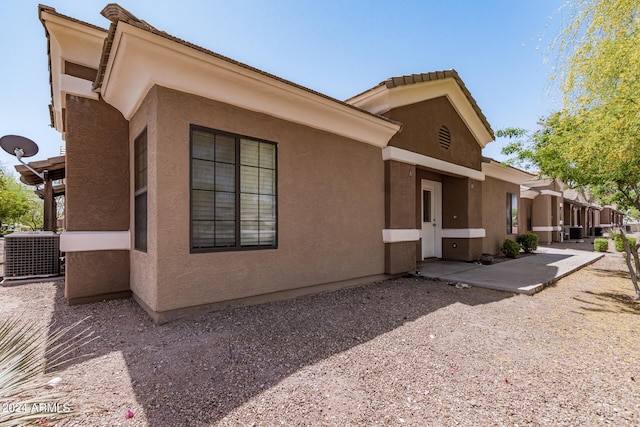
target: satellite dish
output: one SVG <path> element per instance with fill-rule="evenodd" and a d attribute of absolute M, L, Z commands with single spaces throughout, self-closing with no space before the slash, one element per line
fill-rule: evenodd
<path fill-rule="evenodd" d="M 0 147 L 9 154 L 14 155 L 20 160 L 21 157 L 30 157 L 38 153 L 39 149 L 36 143 L 29 139 L 28 138 L 16 135 L 7 135 L 0 138 Z"/>

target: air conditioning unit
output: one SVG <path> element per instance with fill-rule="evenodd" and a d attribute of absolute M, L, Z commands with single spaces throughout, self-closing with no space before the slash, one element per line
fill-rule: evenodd
<path fill-rule="evenodd" d="M 4 280 L 22 279 L 27 278 L 56 276 L 60 274 L 60 264 L 59 235 L 53 232 L 37 232 L 29 233 L 18 232 L 5 235 L 4 260 Z"/>

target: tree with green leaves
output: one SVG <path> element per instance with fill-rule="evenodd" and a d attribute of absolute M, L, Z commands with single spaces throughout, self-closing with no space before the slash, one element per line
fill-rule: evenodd
<path fill-rule="evenodd" d="M 559 59 L 554 78 L 559 83 L 563 98 L 563 108 L 540 121 L 540 128 L 531 135 L 521 129 L 508 128 L 497 132 L 497 137 L 510 137 L 513 141 L 503 149 L 503 153 L 513 156 L 512 160 L 525 167 L 529 166 L 538 170 L 544 177 L 560 179 L 572 187 L 587 187 L 604 202 L 615 202 L 622 208 L 640 208 L 640 0 L 575 0 L 569 3 L 573 17 L 555 42 Z M 634 279 L 636 298 L 640 300 L 640 289 Z M 637 256 L 637 245 L 629 255 Z M 637 277 L 631 269 L 632 278 Z"/>
<path fill-rule="evenodd" d="M 36 231 L 42 229 L 44 224 L 44 201 L 35 194 L 35 192 L 31 192 L 28 196 L 28 200 L 29 208 L 24 214 L 20 216 L 18 222 L 22 225 L 30 228 L 31 231 Z"/>
<path fill-rule="evenodd" d="M 497 132 L 497 137 L 511 137 L 514 141 L 502 150 L 506 155 L 515 155 L 516 160 L 533 165 L 544 175 L 559 179 L 572 186 L 588 186 L 600 196 L 607 196 L 624 208 L 634 207 L 640 209 L 640 163 L 638 156 L 640 149 L 640 52 L 640 0 L 575 0 L 573 4 L 573 18 L 561 34 L 556 43 L 560 61 L 557 73 L 565 107 L 540 121 L 541 129 L 528 136 L 524 130 L 511 128 Z"/>
<path fill-rule="evenodd" d="M 29 190 L 23 185 L 15 181 L 0 168 L 0 226 L 4 223 L 17 221 L 31 209 L 30 201 Z"/>

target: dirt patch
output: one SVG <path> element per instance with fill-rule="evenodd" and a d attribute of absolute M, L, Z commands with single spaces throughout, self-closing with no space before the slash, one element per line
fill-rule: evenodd
<path fill-rule="evenodd" d="M 634 294 L 621 255 L 609 252 L 604 258 L 531 297 L 476 288 L 462 289 L 418 278 L 405 278 L 329 293 L 206 314 L 157 327 L 131 299 L 69 307 L 64 303 L 62 282 L 0 287 L 0 301 L 12 302 L 2 306 L 1 317 L 17 316 L 40 324 L 45 332 L 54 318 L 59 326 L 86 317 L 100 338 L 88 349 L 93 355 L 68 365 L 60 374 L 62 388 L 70 392 L 68 403 L 75 412 L 70 424 L 79 426 L 240 425 L 581 425 L 639 426 L 640 342 L 637 338 L 638 303 L 629 299 Z M 134 418 L 124 419 L 130 409 Z"/>

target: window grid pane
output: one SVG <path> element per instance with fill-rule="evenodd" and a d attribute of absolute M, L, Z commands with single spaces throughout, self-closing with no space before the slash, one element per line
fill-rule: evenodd
<path fill-rule="evenodd" d="M 215 160 L 221 163 L 236 164 L 235 140 L 234 138 L 226 135 L 216 135 L 215 140 Z"/>
<path fill-rule="evenodd" d="M 507 234 L 518 234 L 518 195 L 514 193 L 506 193 L 506 230 Z"/>
<path fill-rule="evenodd" d="M 241 145 L 241 246 L 270 246 L 275 245 L 275 227 L 273 223 L 275 216 L 275 145 L 243 139 Z"/>
<path fill-rule="evenodd" d="M 134 220 L 135 224 L 134 242 L 136 250 L 147 251 L 147 193 L 146 191 L 136 196 L 134 200 L 134 208 L 135 216 Z"/>
<path fill-rule="evenodd" d="M 199 249 L 214 248 L 273 247 L 277 244 L 276 173 L 276 144 L 252 140 L 219 133 L 211 130 L 192 128 L 192 183 L 191 190 L 192 248 Z"/>
<path fill-rule="evenodd" d="M 148 148 L 146 128 L 134 141 L 134 248 L 146 252 L 147 250 L 147 187 L 148 159 L 147 154 Z"/>
<path fill-rule="evenodd" d="M 192 130 L 192 157 L 197 159 L 208 160 L 212 161 L 215 160 L 215 154 L 214 135 L 207 132 L 196 130 Z"/>

